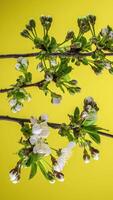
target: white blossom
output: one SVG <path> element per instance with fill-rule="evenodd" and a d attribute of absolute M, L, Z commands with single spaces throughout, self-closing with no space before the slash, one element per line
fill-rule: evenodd
<path fill-rule="evenodd" d="M 58 65 L 57 64 L 56 60 L 52 60 L 50 61 L 52 66 L 54 67 Z"/>
<path fill-rule="evenodd" d="M 24 57 L 21 61 L 21 64 L 27 67 L 28 65 L 28 60 L 25 58 Z"/>
<path fill-rule="evenodd" d="M 16 106 L 11 108 L 12 112 L 15 113 L 20 111 L 22 107 L 22 105 L 20 104 L 16 104 Z"/>
<path fill-rule="evenodd" d="M 48 82 L 53 80 L 53 78 L 52 74 L 46 74 L 45 80 L 48 81 Z"/>
<path fill-rule="evenodd" d="M 86 153 L 83 157 L 85 165 L 86 163 L 87 165 L 90 161 L 90 156 L 87 154 Z"/>
<path fill-rule="evenodd" d="M 52 99 L 52 103 L 55 104 L 59 104 L 61 101 L 61 97 L 53 97 Z"/>
<path fill-rule="evenodd" d="M 110 68 L 111 70 L 111 63 L 107 62 L 109 63 L 105 63 L 105 68 L 109 70 Z"/>
<path fill-rule="evenodd" d="M 39 138 L 38 139 L 37 135 L 32 135 L 29 140 L 32 145 L 36 144 Z"/>
<path fill-rule="evenodd" d="M 95 160 L 99 160 L 99 153 L 96 153 L 96 152 L 92 154 L 93 159 Z"/>
<path fill-rule="evenodd" d="M 90 161 L 87 157 L 84 161 L 85 165 L 86 164 L 90 163 Z"/>
<path fill-rule="evenodd" d="M 30 119 L 31 124 L 36 124 L 37 122 L 37 118 L 36 118 L 32 116 Z"/>
<path fill-rule="evenodd" d="M 58 172 L 61 172 L 63 169 L 68 159 L 70 158 L 72 150 L 75 146 L 75 142 L 68 142 L 70 143 L 66 146 L 68 147 L 63 148 L 61 151 L 61 155 L 58 157 L 57 162 L 54 166 L 53 169 Z"/>
<path fill-rule="evenodd" d="M 21 110 L 22 106 L 21 104 L 17 104 L 15 108 L 15 109 L 17 112 Z"/>
<path fill-rule="evenodd" d="M 35 153 L 44 154 L 42 155 L 46 156 L 50 155 L 51 151 L 51 150 L 48 145 L 49 144 L 45 144 L 42 140 L 40 141 L 36 142 L 38 143 L 33 147 L 33 153 L 37 154 Z"/>
<path fill-rule="evenodd" d="M 36 134 L 36 135 L 40 134 L 42 130 L 40 124 L 35 123 L 32 128 L 32 134 Z"/>
<path fill-rule="evenodd" d="M 89 115 L 86 111 L 83 111 L 81 117 L 83 119 L 87 119 Z"/>
<path fill-rule="evenodd" d="M 11 170 L 10 174 L 9 172 L 10 181 L 15 184 L 19 182 L 19 177 L 17 172 L 13 170 Z"/>
<path fill-rule="evenodd" d="M 16 105 L 17 101 L 16 99 L 11 99 L 9 102 L 10 106 L 12 107 Z"/>
<path fill-rule="evenodd" d="M 13 108 L 11 109 L 13 113 L 16 113 L 17 112 L 15 108 Z"/>
<path fill-rule="evenodd" d="M 15 68 L 18 70 L 22 69 L 21 68 L 21 64 L 20 63 L 16 63 Z"/>
<path fill-rule="evenodd" d="M 35 133 L 38 137 L 39 138 L 47 138 L 50 132 L 49 127 L 47 123 L 48 122 L 43 121 L 45 122 L 39 123 L 41 124 L 35 123 L 32 127 L 32 134 L 34 134 L 35 136 Z"/>
<path fill-rule="evenodd" d="M 43 65 L 41 61 L 37 66 L 37 70 L 40 72 L 41 72 L 44 66 Z"/>
<path fill-rule="evenodd" d="M 102 36 L 106 36 L 108 33 L 108 28 L 103 28 L 101 31 Z"/>
<path fill-rule="evenodd" d="M 41 115 L 41 120 L 48 121 L 48 115 L 44 114 Z"/>
<path fill-rule="evenodd" d="M 15 66 L 17 70 L 21 70 L 21 68 L 23 65 L 26 70 L 29 64 L 28 60 L 26 58 L 20 57 L 17 59 L 17 63 L 16 66 Z"/>

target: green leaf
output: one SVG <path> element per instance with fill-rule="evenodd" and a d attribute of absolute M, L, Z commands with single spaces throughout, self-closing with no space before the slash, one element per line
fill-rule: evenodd
<path fill-rule="evenodd" d="M 87 130 L 87 132 L 93 141 L 94 140 L 97 144 L 101 142 L 100 136 L 97 131 L 93 130 L 95 131 L 92 130 L 92 131 Z"/>
<path fill-rule="evenodd" d="M 48 178 L 48 173 L 47 173 L 45 168 L 43 164 L 42 164 L 39 160 L 38 165 L 42 173 L 47 180 Z"/>
<path fill-rule="evenodd" d="M 74 116 L 75 122 L 78 122 L 79 118 L 80 111 L 78 107 L 76 107 L 74 112 Z"/>
<path fill-rule="evenodd" d="M 25 74 L 25 79 L 26 83 L 30 83 L 32 79 L 32 74 L 29 72 Z"/>
<path fill-rule="evenodd" d="M 34 161 L 31 166 L 31 170 L 30 174 L 29 179 L 33 178 L 36 174 L 37 172 L 37 165 Z"/>
<path fill-rule="evenodd" d="M 96 119 L 92 120 L 88 119 L 90 120 L 87 119 L 85 120 L 83 120 L 85 121 L 81 124 L 86 127 L 92 125 L 94 125 L 96 120 L 94 120 Z"/>

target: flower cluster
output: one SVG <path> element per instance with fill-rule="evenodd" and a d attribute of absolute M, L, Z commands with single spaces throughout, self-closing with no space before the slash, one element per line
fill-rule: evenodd
<path fill-rule="evenodd" d="M 57 180 L 64 181 L 64 177 L 63 170 L 67 162 L 71 155 L 73 148 L 77 145 L 83 149 L 83 159 L 85 163 L 89 163 L 91 159 L 98 160 L 100 156 L 99 155 L 99 150 L 93 146 L 93 142 L 100 144 L 100 138 L 99 131 L 105 130 L 97 126 L 96 123 L 97 117 L 97 113 L 99 109 L 96 103 L 92 97 L 88 97 L 84 99 L 84 105 L 81 113 L 78 107 L 76 107 L 72 115 L 68 115 L 70 120 L 69 124 L 57 124 L 48 122 L 48 116 L 44 114 L 37 118 L 32 117 L 27 123 L 20 121 L 22 126 L 21 130 L 24 136 L 20 139 L 20 143 L 23 147 L 19 150 L 18 154 L 20 159 L 15 168 L 10 171 L 10 177 L 11 181 L 15 183 L 20 180 L 21 167 L 31 167 L 29 179 L 33 178 L 37 172 L 38 167 L 42 173 L 47 180 L 51 183 L 53 183 Z M 50 133 L 50 127 L 54 129 L 58 129 L 60 136 L 68 138 L 68 143 L 66 147 L 62 148 L 56 149 L 50 146 L 48 142 L 48 137 Z"/>
<path fill-rule="evenodd" d="M 70 123 L 68 124 L 62 124 L 60 128 L 59 133 L 62 137 L 67 137 L 69 141 L 72 141 L 77 142 L 75 143 L 79 145 L 79 147 L 83 148 L 83 159 L 85 163 L 89 163 L 91 156 L 94 160 L 98 160 L 99 158 L 99 150 L 98 150 L 94 147 L 93 146 L 93 142 L 97 143 L 98 144 L 100 143 L 100 139 L 99 130 L 105 130 L 101 128 L 97 126 L 96 127 L 97 113 L 99 109 L 96 103 L 92 97 L 88 97 L 84 99 L 84 106 L 82 111 L 80 114 L 80 111 L 78 107 L 76 107 L 73 115 L 68 115 L 70 120 Z"/>
<path fill-rule="evenodd" d="M 24 147 L 20 150 L 18 154 L 20 158 L 20 159 L 15 168 L 11 170 L 9 174 L 10 178 L 10 180 L 14 183 L 18 183 L 20 179 L 21 175 L 21 168 L 26 167 L 31 167 L 31 171 L 29 177 L 30 179 L 34 177 L 37 171 L 37 167 L 39 167 L 41 172 L 44 176 L 50 183 L 54 183 L 56 179 L 57 180 L 62 181 L 64 180 L 64 174 L 60 171 L 62 171 L 65 165 L 71 154 L 71 149 L 75 146 L 75 142 L 69 142 L 69 143 L 66 148 L 60 149 L 62 148 L 58 149 L 59 150 L 50 147 L 47 141 L 47 139 L 50 133 L 50 129 L 48 125 L 48 116 L 44 114 L 39 117 L 39 119 L 32 117 L 31 116 L 30 123 L 24 123 L 22 126 L 21 130 L 24 134 L 24 138 L 22 137 L 20 141 L 20 142 Z M 44 158 L 48 158 L 52 165 L 49 164 L 47 159 Z M 54 151 L 55 153 L 57 155 L 54 155 Z M 46 167 L 45 163 L 46 164 L 48 165 Z M 48 171 L 48 167 L 49 165 L 49 169 Z M 59 165 L 59 170 L 58 168 Z"/>
<path fill-rule="evenodd" d="M 31 118 L 32 130 L 32 135 L 31 135 L 29 140 L 31 144 L 31 145 L 35 145 L 33 147 L 33 153 L 35 154 L 39 153 L 37 154 L 41 154 L 45 156 L 46 156 L 50 155 L 51 151 L 51 150 L 48 145 L 49 144 L 45 143 L 45 139 L 49 136 L 50 131 L 47 123 L 47 116 L 41 116 L 41 118 L 42 122 L 38 123 L 37 124 L 37 119 L 33 118 Z"/>
<path fill-rule="evenodd" d="M 15 85 L 14 84 L 12 89 L 8 91 L 8 95 L 7 93 L 8 98 L 10 98 L 9 103 L 10 106 L 12 111 L 13 112 L 15 113 L 21 110 L 23 106 L 23 102 L 26 101 L 28 101 L 28 103 L 31 99 L 31 95 L 25 90 L 24 86 L 31 83 L 32 77 L 31 73 L 29 72 L 27 72 L 28 67 L 29 63 L 27 59 L 22 57 L 19 57 L 18 59 L 15 67 L 16 69 L 17 70 L 23 73 L 23 75 L 20 75 L 18 79 L 17 78 L 17 83 Z"/>

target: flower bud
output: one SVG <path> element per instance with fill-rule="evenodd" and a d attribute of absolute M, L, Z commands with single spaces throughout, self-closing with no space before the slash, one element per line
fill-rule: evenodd
<path fill-rule="evenodd" d="M 83 156 L 84 163 L 86 163 L 86 164 L 90 162 L 90 156 L 86 150 L 85 148 Z"/>
<path fill-rule="evenodd" d="M 92 156 L 94 160 L 99 160 L 99 150 L 96 149 L 92 147 L 90 147 L 90 151 Z"/>
<path fill-rule="evenodd" d="M 92 15 L 88 15 L 88 18 L 91 24 L 94 26 L 96 20 L 96 16 Z"/>
<path fill-rule="evenodd" d="M 54 173 L 57 179 L 61 182 L 65 181 L 64 180 L 64 174 L 60 172 L 55 171 Z"/>
<path fill-rule="evenodd" d="M 36 26 L 35 20 L 33 19 L 32 18 L 29 22 L 29 25 L 33 28 L 37 27 Z"/>
<path fill-rule="evenodd" d="M 90 30 L 90 26 L 88 20 L 88 19 L 85 15 L 85 17 L 78 18 L 77 23 L 78 21 L 78 25 L 80 29 L 81 33 L 84 33 L 89 31 Z"/>
<path fill-rule="evenodd" d="M 26 38 L 29 38 L 30 34 L 29 34 L 28 30 L 24 29 L 26 30 L 24 30 L 20 33 L 21 35 L 22 36 Z"/>
<path fill-rule="evenodd" d="M 88 116 L 88 112 L 84 111 L 81 113 L 81 119 L 83 119 L 83 120 L 88 118 L 89 114 Z"/>
<path fill-rule="evenodd" d="M 9 172 L 10 181 L 15 184 L 19 182 L 20 178 L 21 165 L 18 163 L 17 162 L 17 166 Z"/>
<path fill-rule="evenodd" d="M 48 82 L 53 80 L 53 75 L 50 73 L 48 71 L 45 75 L 45 80 L 48 81 Z"/>
<path fill-rule="evenodd" d="M 17 101 L 17 99 L 11 99 L 9 102 L 10 106 L 12 107 L 16 105 Z"/>
<path fill-rule="evenodd" d="M 58 96 L 56 96 L 52 97 L 52 98 L 51 102 L 54 104 L 59 104 L 61 102 L 62 98 L 59 94 Z"/>
<path fill-rule="evenodd" d="M 44 68 L 43 63 L 41 61 L 39 64 L 38 62 L 37 69 L 40 73 Z"/>
<path fill-rule="evenodd" d="M 68 31 L 66 36 L 65 40 L 68 40 L 73 39 L 74 35 L 74 32 L 72 31 Z"/>
<path fill-rule="evenodd" d="M 108 28 L 104 28 L 100 30 L 102 31 L 99 33 L 103 36 L 107 36 L 108 32 L 109 32 Z"/>
<path fill-rule="evenodd" d="M 40 19 L 42 26 L 46 28 L 47 32 L 48 31 L 51 25 L 52 21 L 52 17 L 50 16 L 41 16 Z"/>

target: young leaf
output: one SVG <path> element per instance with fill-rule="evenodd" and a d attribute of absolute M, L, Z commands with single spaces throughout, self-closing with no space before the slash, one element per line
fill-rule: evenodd
<path fill-rule="evenodd" d="M 37 172 L 37 165 L 34 161 L 31 166 L 31 170 L 30 174 L 29 179 L 33 178 L 36 174 Z"/>
<path fill-rule="evenodd" d="M 96 132 L 98 131 L 93 130 L 95 131 L 91 130 L 93 131 L 88 131 L 87 129 L 87 132 L 93 141 L 94 140 L 97 144 L 101 142 L 100 135 Z"/>
<path fill-rule="evenodd" d="M 74 116 L 75 122 L 77 122 L 79 118 L 80 111 L 78 107 L 76 107 L 74 112 Z"/>
<path fill-rule="evenodd" d="M 42 164 L 39 160 L 38 165 L 42 173 L 47 180 L 48 178 L 48 173 L 47 173 L 45 168 L 43 164 Z"/>

